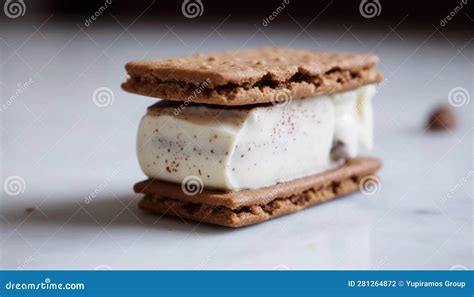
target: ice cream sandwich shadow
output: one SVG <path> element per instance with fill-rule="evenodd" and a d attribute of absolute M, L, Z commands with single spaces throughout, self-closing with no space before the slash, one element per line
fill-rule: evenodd
<path fill-rule="evenodd" d="M 148 179 L 135 185 L 134 190 L 145 195 L 139 207 L 156 213 L 231 227 L 240 227 L 272 219 L 359 190 L 363 179 L 373 176 L 382 164 L 376 158 L 360 157 L 361 152 L 370 150 L 373 145 L 373 120 L 371 99 L 375 93 L 374 85 L 382 76 L 373 68 L 378 60 L 374 55 L 335 54 L 283 49 L 259 49 L 238 52 L 196 56 L 164 60 L 130 62 L 126 68 L 131 78 L 122 86 L 125 90 L 144 95 L 164 98 L 180 102 L 162 101 L 149 107 L 139 126 L 137 140 L 137 152 L 139 164 Z M 294 79 L 299 75 L 304 75 L 304 79 Z M 227 87 L 225 92 L 219 91 L 222 86 Z M 283 93 L 284 100 L 275 95 Z M 195 91 L 205 83 L 205 88 Z"/>

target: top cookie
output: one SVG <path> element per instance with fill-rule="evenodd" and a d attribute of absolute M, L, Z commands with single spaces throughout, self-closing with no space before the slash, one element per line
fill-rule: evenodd
<path fill-rule="evenodd" d="M 223 105 L 241 105 L 274 102 L 324 93 L 333 93 L 352 89 L 369 84 L 379 82 L 383 76 L 373 68 L 378 62 L 377 56 L 370 54 L 342 54 L 297 50 L 282 48 L 265 48 L 203 55 L 199 54 L 186 57 L 158 60 L 131 61 L 124 66 L 130 78 L 121 85 L 124 90 L 137 94 L 171 100 Z"/>

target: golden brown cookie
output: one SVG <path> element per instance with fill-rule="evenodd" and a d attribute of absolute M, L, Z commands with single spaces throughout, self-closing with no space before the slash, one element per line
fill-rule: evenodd
<path fill-rule="evenodd" d="M 359 157 L 350 160 L 342 166 L 323 173 L 294 180 L 265 188 L 235 192 L 227 192 L 205 189 L 193 196 L 188 195 L 182 190 L 181 185 L 154 180 L 148 180 L 135 184 L 134 191 L 145 194 L 145 196 L 139 205 L 142 209 L 161 214 L 175 216 L 200 222 L 205 222 L 230 227 L 239 227 L 261 222 L 290 213 L 298 211 L 309 206 L 339 197 L 358 190 L 361 186 L 361 180 L 365 177 L 373 175 L 381 166 L 381 161 L 375 158 Z"/>
<path fill-rule="evenodd" d="M 129 76 L 128 80 L 122 84 L 122 88 L 129 92 L 147 96 L 170 100 L 222 105 L 243 105 L 278 101 L 283 97 L 300 98 L 323 93 L 334 93 L 356 88 L 365 85 L 379 82 L 383 76 L 374 68 L 378 61 L 377 56 L 370 54 L 344 54 L 328 53 L 280 48 L 265 48 L 259 49 L 220 53 L 159 60 L 130 61 L 125 67 Z"/>

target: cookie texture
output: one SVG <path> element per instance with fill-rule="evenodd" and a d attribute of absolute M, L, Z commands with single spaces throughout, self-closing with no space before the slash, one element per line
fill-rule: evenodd
<path fill-rule="evenodd" d="M 382 79 L 382 75 L 374 69 L 379 59 L 373 54 L 341 54 L 299 50 L 283 48 L 264 48 L 258 49 L 202 55 L 194 55 L 186 57 L 158 60 L 130 61 L 125 67 L 129 77 L 127 81 L 122 84 L 122 88 L 129 92 L 147 96 L 171 100 L 222 105 L 241 105 L 274 102 L 324 93 L 334 93 L 352 89 L 365 85 L 378 82 Z"/>
<path fill-rule="evenodd" d="M 381 161 L 375 158 L 359 157 L 351 160 L 340 167 L 315 175 L 264 188 L 252 190 L 245 190 L 237 192 L 225 192 L 206 189 L 193 196 L 186 195 L 182 190 L 180 185 L 154 180 L 147 180 L 136 184 L 134 188 L 136 192 L 146 194 L 139 204 L 140 208 L 159 214 L 174 216 L 181 218 L 231 227 L 240 227 L 257 223 L 298 211 L 312 205 L 336 198 L 358 190 L 362 186 L 360 182 L 365 177 L 374 174 L 381 166 Z"/>

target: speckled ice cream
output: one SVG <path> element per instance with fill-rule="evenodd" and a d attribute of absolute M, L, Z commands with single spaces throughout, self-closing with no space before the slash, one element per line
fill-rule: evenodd
<path fill-rule="evenodd" d="M 187 176 L 196 175 L 202 180 L 205 187 L 234 190 L 259 188 L 321 172 L 335 166 L 340 163 L 331 160 L 330 153 L 333 144 L 340 140 L 349 156 L 356 156 L 361 148 L 370 149 L 372 145 L 372 110 L 370 101 L 374 91 L 374 86 L 366 86 L 355 90 L 331 95 L 321 95 L 310 98 L 295 100 L 284 106 L 262 106 L 238 108 L 205 107 L 198 105 L 191 105 L 180 108 L 175 104 L 159 104 L 151 108 L 143 118 L 139 127 L 137 145 L 139 163 L 145 174 L 149 177 L 172 182 L 181 183 Z"/>

